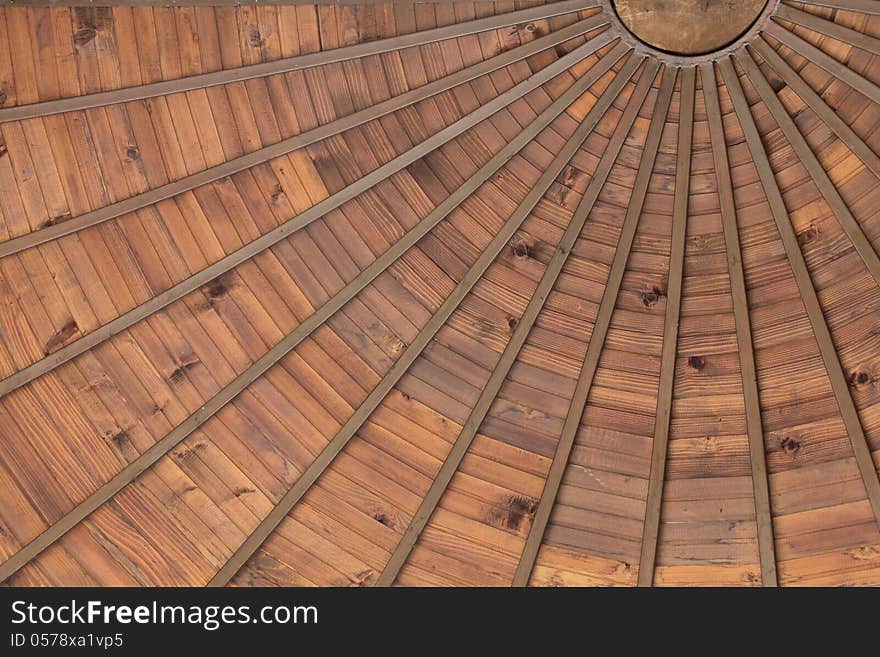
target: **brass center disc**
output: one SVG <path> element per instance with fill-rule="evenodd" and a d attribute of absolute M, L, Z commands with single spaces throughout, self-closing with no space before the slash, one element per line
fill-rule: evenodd
<path fill-rule="evenodd" d="M 750 28 L 759 17 L 767 4 L 767 0 L 612 0 L 613 5 L 623 25 L 639 40 L 659 50 L 680 55 L 698 55 L 716 51 L 734 42 Z"/>

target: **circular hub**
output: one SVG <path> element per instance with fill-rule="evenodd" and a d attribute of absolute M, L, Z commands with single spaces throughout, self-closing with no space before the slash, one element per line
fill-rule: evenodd
<path fill-rule="evenodd" d="M 639 40 L 657 49 L 670 53 L 689 56 L 710 53 L 721 49 L 735 41 L 749 29 L 761 15 L 768 0 L 612 0 L 613 5 L 623 25 Z"/>

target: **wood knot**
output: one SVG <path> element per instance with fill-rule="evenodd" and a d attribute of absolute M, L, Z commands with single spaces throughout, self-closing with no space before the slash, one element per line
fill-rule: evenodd
<path fill-rule="evenodd" d="M 280 184 L 276 184 L 276 185 L 271 194 L 271 199 L 273 203 L 277 205 L 284 197 L 285 199 L 285 194 Z"/>
<path fill-rule="evenodd" d="M 537 30 L 537 26 L 533 23 L 527 23 L 524 27 L 525 30 L 532 33 L 536 31 Z"/>
<path fill-rule="evenodd" d="M 648 308 L 652 308 L 663 295 L 662 289 L 658 285 L 653 285 L 646 288 L 640 295 L 644 306 Z"/>
<path fill-rule="evenodd" d="M 780 445 L 783 451 L 794 459 L 797 455 L 797 454 L 801 448 L 801 443 L 794 438 L 786 437 L 781 440 Z"/>
<path fill-rule="evenodd" d="M 862 370 L 855 370 L 850 373 L 849 378 L 849 382 L 851 386 L 857 386 L 864 385 L 872 381 L 871 376 L 868 372 Z"/>
<path fill-rule="evenodd" d="M 802 246 L 804 246 L 813 242 L 819 238 L 819 231 L 816 227 L 811 225 L 811 226 L 797 234 L 798 243 Z"/>
<path fill-rule="evenodd" d="M 265 40 L 262 36 L 260 30 L 255 26 L 251 26 L 248 33 L 248 41 L 251 46 L 257 48 L 261 47 L 265 44 Z"/>
<path fill-rule="evenodd" d="M 511 332 L 515 331 L 516 328 L 518 324 L 518 319 L 514 317 L 508 317 L 507 319 L 507 323 L 508 327 Z"/>
<path fill-rule="evenodd" d="M 86 25 L 74 31 L 73 36 L 74 44 L 78 47 L 84 47 L 94 39 L 97 33 L 97 31 L 95 27 L 91 25 Z"/>
<path fill-rule="evenodd" d="M 73 336 L 80 330 L 75 320 L 71 319 L 63 326 L 49 339 L 44 347 L 44 351 L 45 355 L 49 355 L 60 348 Z"/>
<path fill-rule="evenodd" d="M 199 364 L 201 361 L 196 355 L 191 353 L 180 359 L 178 367 L 174 370 L 172 372 L 169 377 L 172 382 L 177 383 L 181 382 L 185 377 L 187 371 Z"/>
<path fill-rule="evenodd" d="M 126 157 L 132 161 L 136 161 L 140 159 L 139 151 L 136 146 L 129 146 L 126 150 Z"/>
<path fill-rule="evenodd" d="M 206 286 L 205 291 L 210 301 L 218 299 L 228 294 L 229 288 L 220 277 L 212 281 Z"/>
<path fill-rule="evenodd" d="M 254 488 L 242 486 L 238 486 L 233 489 L 233 493 L 235 497 L 239 497 L 243 495 L 256 492 Z"/>
<path fill-rule="evenodd" d="M 492 520 L 504 527 L 508 529 L 517 530 L 521 529 L 526 521 L 533 516 L 537 508 L 538 500 L 530 497 L 519 495 L 506 495 L 501 502 L 502 508 L 492 513 Z"/>
<path fill-rule="evenodd" d="M 688 358 L 688 366 L 697 371 L 701 371 L 705 366 L 705 359 L 700 356 L 692 356 Z"/>
<path fill-rule="evenodd" d="M 0 141 L 0 157 L 2 157 L 8 153 L 8 148 L 4 141 Z"/>
<path fill-rule="evenodd" d="M 369 569 L 347 576 L 352 586 L 359 587 L 363 587 L 371 584 L 376 577 L 376 573 L 373 569 Z"/>
<path fill-rule="evenodd" d="M 117 445 L 121 445 L 130 439 L 129 433 L 125 430 L 120 430 L 119 432 L 113 433 L 107 437 L 108 441 L 109 441 Z"/>
<path fill-rule="evenodd" d="M 515 257 L 520 258 L 526 258 L 530 257 L 532 247 L 526 240 L 520 240 L 512 246 L 512 252 Z"/>
<path fill-rule="evenodd" d="M 378 512 L 373 516 L 375 520 L 389 528 L 394 528 L 395 524 L 394 519 L 388 515 L 382 512 Z"/>
<path fill-rule="evenodd" d="M 2 90 L 0 90 L 0 105 L 3 105 L 8 100 L 8 96 L 6 92 Z"/>
<path fill-rule="evenodd" d="M 48 217 L 41 223 L 40 228 L 46 228 L 69 219 L 73 217 L 70 212 L 65 212 L 56 216 Z"/>
<path fill-rule="evenodd" d="M 410 395 L 409 394 L 402 391 L 401 390 L 400 394 L 404 401 L 410 401 L 411 399 Z"/>

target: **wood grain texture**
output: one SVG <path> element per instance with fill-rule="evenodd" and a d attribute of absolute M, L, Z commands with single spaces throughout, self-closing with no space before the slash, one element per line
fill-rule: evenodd
<path fill-rule="evenodd" d="M 772 4 L 734 44 L 696 56 L 667 53 L 638 42 L 603 2 L 451 2 L 229 3 L 0 6 L 0 117 L 0 154 L 0 577 L 11 586 L 510 586 L 880 585 L 877 467 L 880 463 L 880 304 L 877 14 L 861 2 Z"/>

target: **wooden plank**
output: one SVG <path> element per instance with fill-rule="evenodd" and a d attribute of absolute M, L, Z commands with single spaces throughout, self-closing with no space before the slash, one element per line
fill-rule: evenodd
<path fill-rule="evenodd" d="M 517 587 L 527 586 L 580 424 L 615 306 L 642 209 L 671 95 L 670 86 L 675 74 L 673 69 L 667 69 L 664 74 L 663 85 L 665 96 L 659 97 L 652 117 L 648 140 L 643 151 L 635 183 L 591 337 L 562 431 L 528 535 L 511 584 Z M 622 147 L 642 103 L 655 79 L 660 63 L 652 59 L 646 63 L 637 87 L 605 150 L 585 196 L 597 197 Z M 658 106 L 661 99 L 666 106 Z"/>
<path fill-rule="evenodd" d="M 665 473 L 665 468 L 669 435 L 681 301 L 686 232 L 687 225 L 696 76 L 694 67 L 681 69 L 680 105 L 670 259 L 667 288 L 667 303 L 664 324 L 661 365 L 652 449 L 651 472 L 649 480 L 638 575 L 638 586 L 651 586 L 653 582 Z"/>
<path fill-rule="evenodd" d="M 766 460 L 764 432 L 762 422 L 748 299 L 746 288 L 730 168 L 713 63 L 701 65 L 703 89 L 707 110 L 713 156 L 721 206 L 722 221 L 735 323 L 748 440 L 762 582 L 764 586 L 777 586 L 776 562 Z M 718 63 L 724 82 L 731 96 L 741 124 L 746 122 L 741 115 L 745 101 L 730 58 L 725 58 Z M 751 134 L 749 128 L 744 126 L 747 137 Z M 760 175 L 762 171 L 756 161 Z"/>
<path fill-rule="evenodd" d="M 244 5 L 263 5 L 267 6 L 282 5 L 296 6 L 301 5 L 346 5 L 399 4 L 407 5 L 434 4 L 439 0 L 0 0 L 0 6 L 41 7 L 236 7 Z M 474 0 L 443 0 L 443 4 L 459 4 L 473 8 Z M 585 0 L 580 4 L 584 8 L 596 7 L 600 4 L 597 0 Z"/>
<path fill-rule="evenodd" d="M 880 54 L 880 40 L 874 37 L 821 17 L 786 5 L 780 5 L 773 17 L 774 20 L 782 19 L 846 43 L 875 54 Z"/>
<path fill-rule="evenodd" d="M 294 348 L 383 272 L 525 146 L 600 77 L 608 71 L 629 48 L 620 43 L 545 110 L 506 146 L 405 235 L 268 352 L 222 389 L 195 412 L 129 465 L 7 561 L 0 565 L 0 583 L 9 577 L 113 496 L 214 415 L 226 404 Z"/>
<path fill-rule="evenodd" d="M 506 12 L 474 20 L 382 39 L 251 65 L 109 91 L 0 109 L 0 122 L 18 120 L 90 108 L 177 93 L 265 76 L 301 70 L 455 38 L 536 20 L 540 20 L 584 9 L 584 4 L 576 0 L 566 0 L 517 11 Z M 594 22 L 597 26 L 609 21 L 600 15 Z"/>
<path fill-rule="evenodd" d="M 749 47 L 757 51 L 767 63 L 780 77 L 835 133 L 844 143 L 865 165 L 876 176 L 880 179 L 880 158 L 852 129 L 806 82 L 764 39 L 756 39 Z"/>
<path fill-rule="evenodd" d="M 0 243 L 0 258 L 93 226 L 232 175 L 376 119 L 494 71 L 582 34 L 601 24 L 601 20 L 594 17 L 577 23 L 422 86 L 303 133 L 153 189 L 67 220 Z M 588 42 L 592 45 L 605 45 L 612 36 L 607 31 Z"/>
<path fill-rule="evenodd" d="M 156 296 L 97 329 L 14 374 L 0 381 L 0 397 L 14 390 L 79 355 L 195 290 L 285 238 L 416 161 L 552 78 L 613 40 L 613 35 L 606 33 L 586 43 L 439 132 L 295 217 Z"/>
<path fill-rule="evenodd" d="M 734 103 L 740 105 L 741 123 L 744 131 L 782 241 L 818 346 L 843 422 L 852 445 L 853 451 L 875 518 L 880 526 L 880 481 L 872 460 L 870 449 L 827 323 L 796 235 L 761 141 L 745 100 L 737 83 Z M 745 56 L 738 58 L 751 82 L 765 102 L 773 92 L 763 74 L 750 58 Z"/>
<path fill-rule="evenodd" d="M 880 87 L 862 76 L 815 46 L 776 23 L 771 21 L 764 31 L 812 63 L 822 68 L 874 102 L 880 104 Z"/>
<path fill-rule="evenodd" d="M 806 4 L 832 8 L 869 14 L 880 15 L 880 3 L 876 0 L 798 0 Z"/>
<path fill-rule="evenodd" d="M 210 586 L 225 586 L 287 515 L 365 422 L 428 344 L 513 236 L 577 151 L 580 143 L 569 141 L 559 152 L 516 209 L 440 307 L 364 401 L 292 487 L 209 583 Z"/>
<path fill-rule="evenodd" d="M 880 285 L 880 258 L 858 222 L 852 214 L 836 187 L 779 99 L 775 93 L 761 93 L 762 99 L 798 157 L 810 175 L 825 200 L 876 282 Z M 871 151 L 834 112 L 829 109 L 821 118 L 833 120 L 838 130 L 842 131 L 844 135 L 851 132 L 854 146 L 861 144 L 865 150 Z M 736 59 L 750 72 L 749 79 L 757 79 L 758 73 L 764 78 L 748 54 L 743 53 Z M 781 58 L 765 43 L 761 42 L 765 50 L 772 51 L 778 66 Z M 813 100 L 824 104 L 817 96 Z M 761 86 L 766 91 L 770 87 Z M 878 160 L 875 154 L 872 159 Z"/>
<path fill-rule="evenodd" d="M 550 260 L 543 275 L 501 356 L 436 476 L 377 581 L 375 586 L 388 586 L 392 585 L 457 470 L 514 363 L 564 264 L 582 229 L 597 195 L 587 194 L 577 208 Z M 632 57 L 614 79 L 572 135 L 570 141 L 582 144 L 640 65 L 641 59 Z"/>

